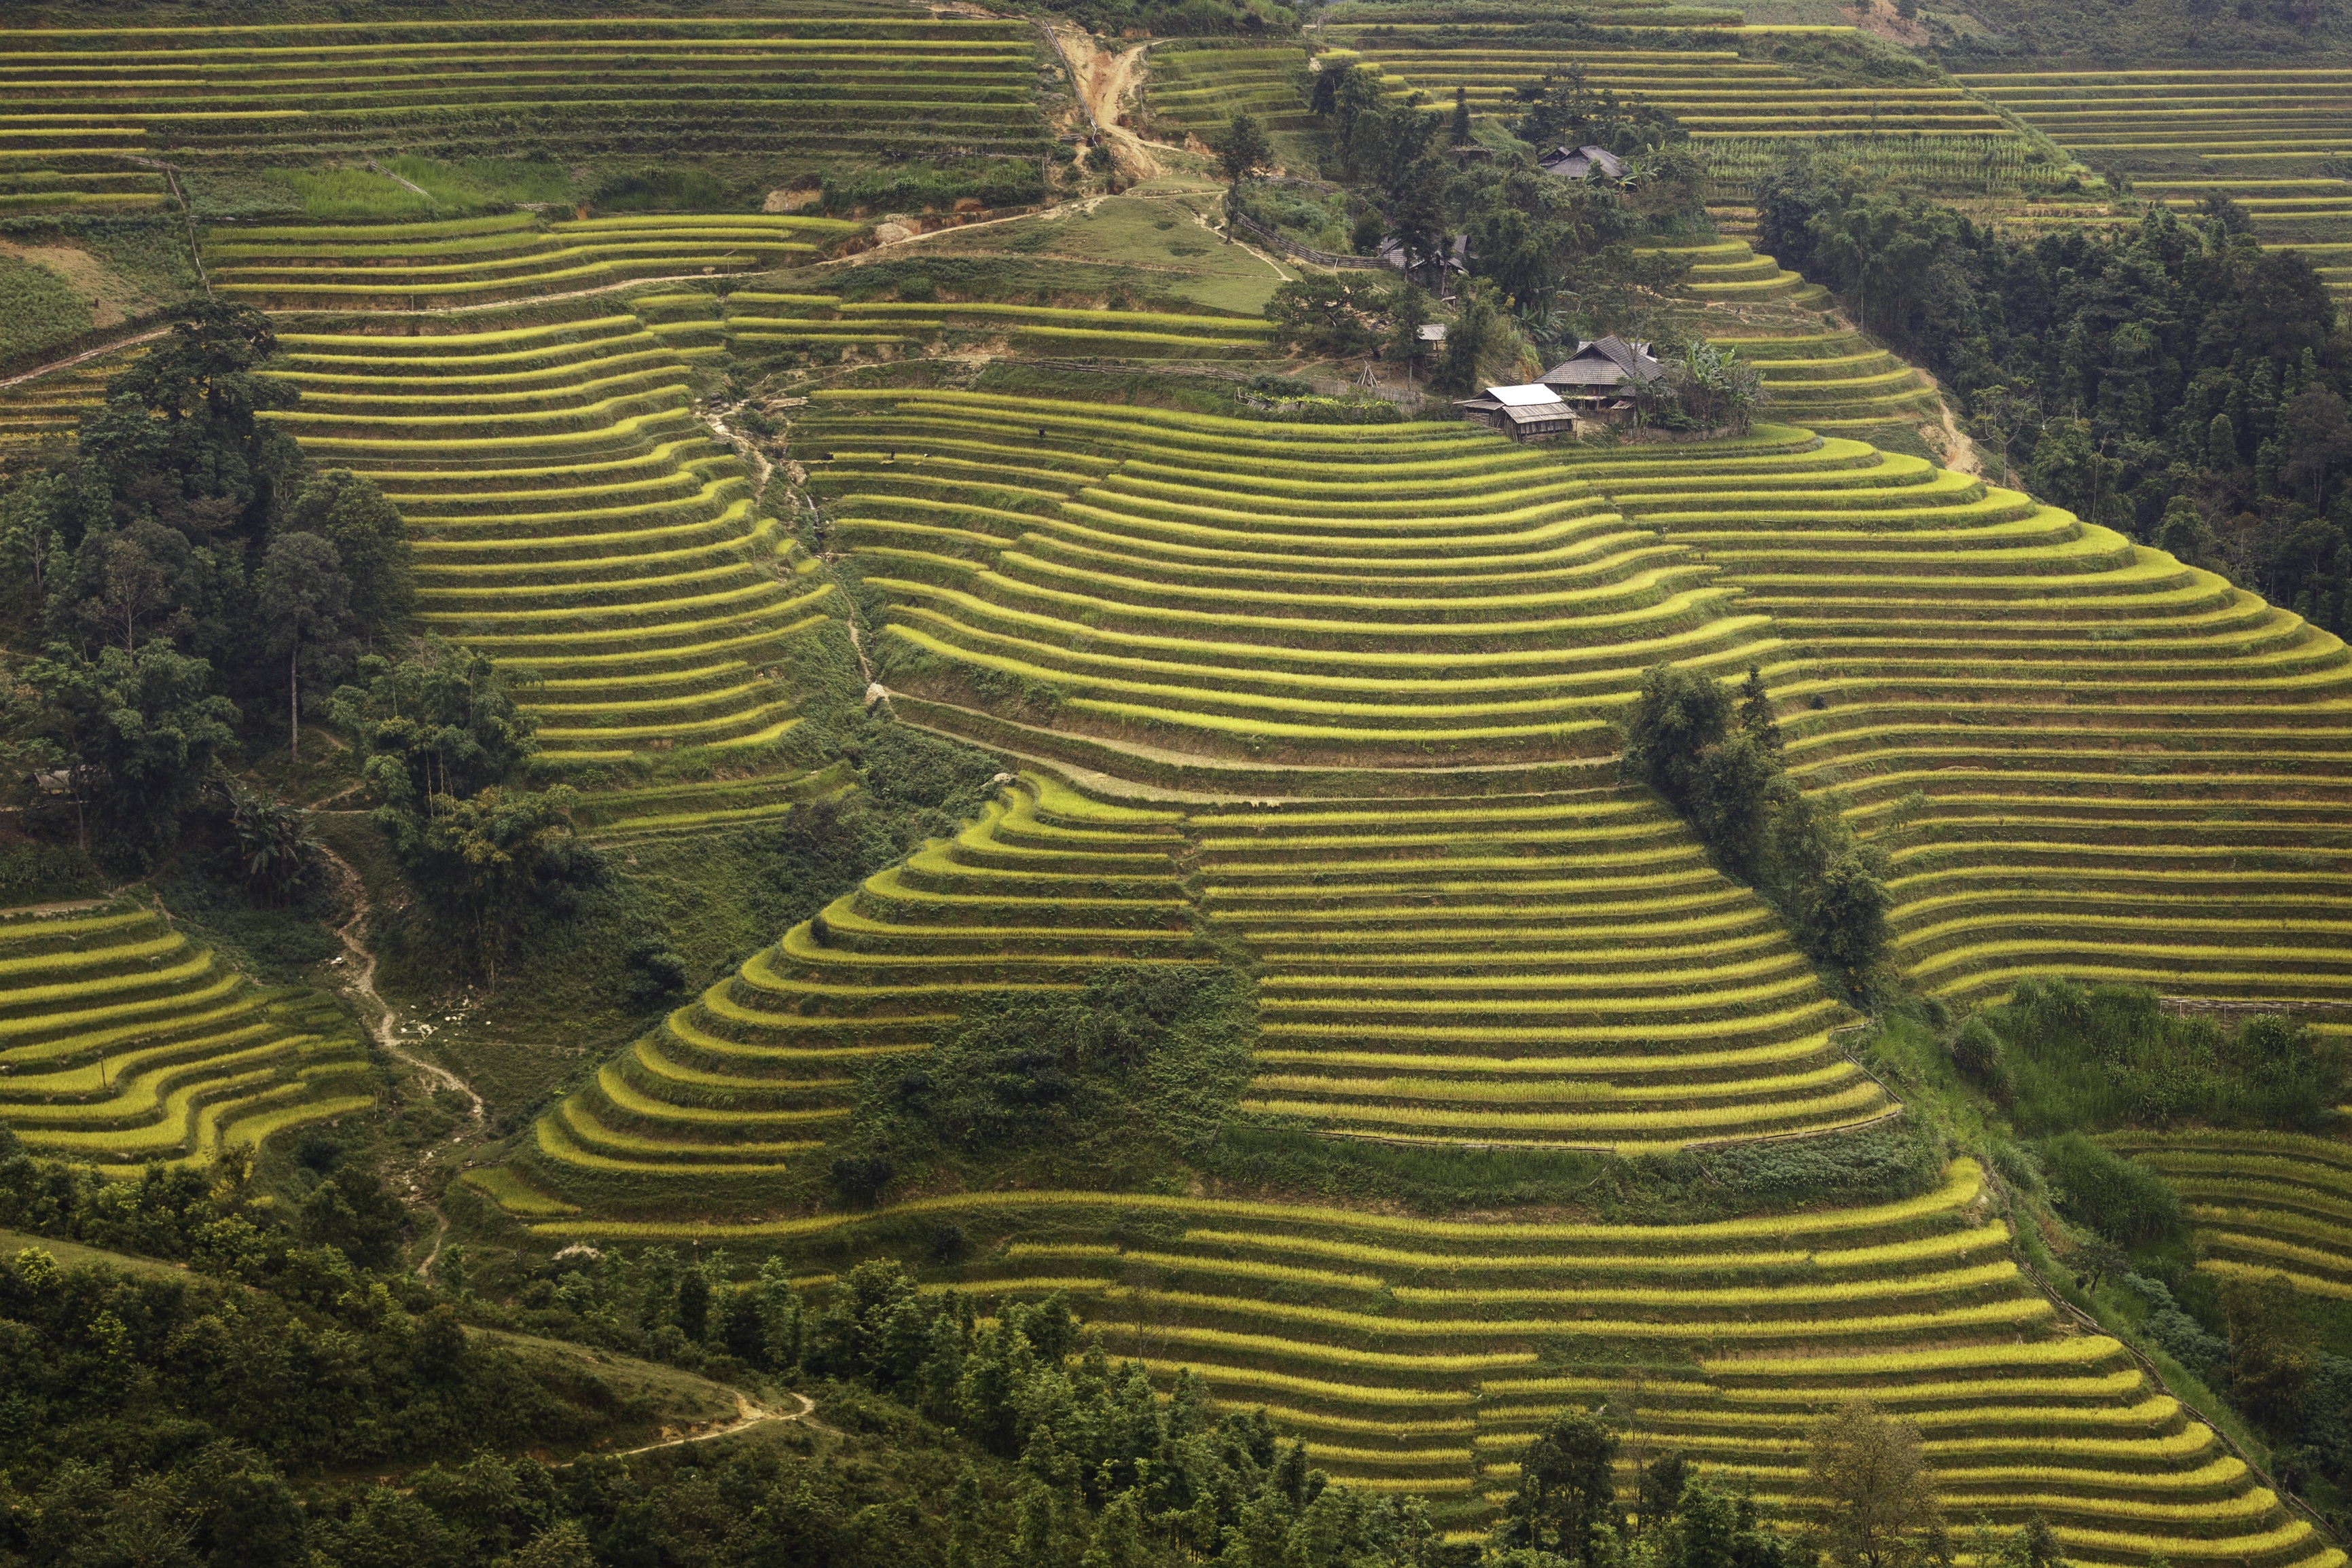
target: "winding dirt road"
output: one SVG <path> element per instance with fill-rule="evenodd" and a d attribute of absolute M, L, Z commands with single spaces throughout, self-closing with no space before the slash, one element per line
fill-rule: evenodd
<path fill-rule="evenodd" d="M 745 1396 L 736 1390 L 739 1413 L 738 1419 L 723 1427 L 595 1457 L 602 1458 L 621 1458 L 732 1436 L 757 1426 L 773 1422 L 803 1422 L 815 1429 L 831 1433 L 834 1429 L 814 1420 L 814 1401 L 807 1396 L 787 1390 L 789 1397 L 800 1401 L 801 1409 L 789 1413 L 768 1409 L 752 1404 Z"/>

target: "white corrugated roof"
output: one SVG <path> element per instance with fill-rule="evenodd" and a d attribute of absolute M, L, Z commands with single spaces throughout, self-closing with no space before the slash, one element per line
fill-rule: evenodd
<path fill-rule="evenodd" d="M 1507 406 L 1523 406 L 1560 401 L 1557 392 L 1550 387 L 1538 383 L 1504 386 L 1491 386 L 1486 389 L 1488 396 Z"/>

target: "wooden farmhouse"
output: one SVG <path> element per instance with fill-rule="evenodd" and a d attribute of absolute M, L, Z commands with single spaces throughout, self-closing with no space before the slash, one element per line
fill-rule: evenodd
<path fill-rule="evenodd" d="M 1541 440 L 1577 434 L 1578 414 L 1549 388 L 1538 383 L 1487 387 L 1482 396 L 1458 401 L 1455 405 L 1465 416 L 1502 432 L 1516 441 Z"/>
<path fill-rule="evenodd" d="M 1592 341 L 1580 341 L 1575 353 L 1542 375 L 1538 382 L 1581 416 L 1612 423 L 1631 422 L 1636 407 L 1628 394 L 1658 379 L 1665 372 L 1646 342 L 1625 340 L 1612 335 Z"/>

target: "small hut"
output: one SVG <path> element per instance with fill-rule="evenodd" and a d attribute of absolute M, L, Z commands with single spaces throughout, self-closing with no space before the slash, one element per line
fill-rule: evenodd
<path fill-rule="evenodd" d="M 1486 387 L 1482 396 L 1457 401 L 1455 405 L 1465 416 L 1500 431 L 1515 441 L 1526 442 L 1577 434 L 1577 414 L 1551 389 L 1539 383 Z"/>

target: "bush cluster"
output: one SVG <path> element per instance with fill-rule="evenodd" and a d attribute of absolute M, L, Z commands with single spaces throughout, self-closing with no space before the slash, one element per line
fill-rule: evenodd
<path fill-rule="evenodd" d="M 965 1166 L 1045 1153 L 1108 1169 L 1173 1152 L 1200 1150 L 1218 1134 L 1247 1081 L 1256 1036 L 1255 988 L 1244 973 L 1224 965 L 1176 968 L 1120 965 L 1098 968 L 1076 993 L 1005 993 L 977 998 L 919 1061 L 869 1076 L 851 1133 L 836 1142 L 833 1177 L 836 1190 L 850 1202 L 872 1202 L 897 1176 L 941 1159 Z"/>
<path fill-rule="evenodd" d="M 1892 904 L 1885 852 L 1856 839 L 1833 796 L 1803 796 L 1785 775 L 1774 707 L 1755 665 L 1738 695 L 1738 727 L 1734 727 L 1735 695 L 1710 674 L 1662 664 L 1647 671 L 1635 703 L 1621 721 L 1626 759 L 1687 820 L 1727 873 L 1757 887 L 1780 904 L 1801 949 L 1858 994 L 1877 989 L 1891 936 L 1885 916 Z"/>
<path fill-rule="evenodd" d="M 2284 1015 L 2256 1015 L 2230 1031 L 2210 1018 L 2169 1015 L 2153 990 L 2121 984 L 2085 988 L 2062 977 L 2029 977 L 2017 984 L 2008 1000 L 1965 1023 L 1950 1046 L 1957 1065 L 2006 1105 L 2019 1132 L 2031 1135 L 2142 1125 L 2162 1127 L 2190 1120 L 2215 1126 L 2317 1131 L 2332 1123 L 2347 1091 L 2346 1049 Z"/>

